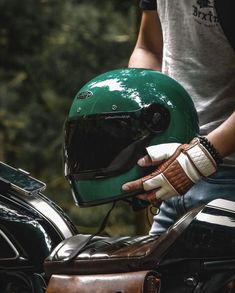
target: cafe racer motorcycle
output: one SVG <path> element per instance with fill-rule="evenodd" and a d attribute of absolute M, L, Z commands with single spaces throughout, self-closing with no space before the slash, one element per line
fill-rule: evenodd
<path fill-rule="evenodd" d="M 79 234 L 71 221 L 62 210 L 40 192 L 27 194 L 11 186 L 17 182 L 0 179 L 0 246 L 0 292 L 4 293 L 85 292 L 204 292 L 235 293 L 235 202 L 219 199 L 193 210 L 189 212 L 176 223 L 164 234 L 158 237 L 144 235 L 140 236 L 113 237 L 95 236 L 86 244 L 86 240 L 91 236 Z M 22 173 L 24 177 L 29 175 Z"/>
<path fill-rule="evenodd" d="M 43 194 L 45 184 L 24 171 L 0 162 L 0 293 L 31 293 L 120 292 L 183 293 L 191 292 L 226 293 L 235 292 L 235 202 L 219 198 L 213 201 L 195 208 L 188 212 L 163 234 L 159 236 L 142 235 L 119 237 L 80 234 L 68 216 L 54 203 Z M 65 128 L 65 174 L 70 184 L 73 196 L 79 206 L 83 207 L 122 200 L 132 205 L 135 211 L 146 207 L 146 202 L 136 200 L 135 194 L 123 193 L 119 187 L 126 181 L 143 176 L 143 172 L 132 161 L 143 155 L 144 148 L 148 145 L 176 141 L 182 142 L 190 140 L 198 131 L 195 110 L 187 93 L 174 81 L 159 73 L 140 69 L 127 69 L 106 73 L 93 80 L 78 92 L 71 109 Z M 101 132 L 105 148 L 102 154 L 102 143 L 93 140 L 100 137 Z M 99 102 L 100 89 L 103 97 L 108 103 Z M 87 151 L 90 155 L 87 160 L 82 154 Z M 98 136 L 93 126 L 95 122 L 99 132 Z M 118 138 L 112 135 L 118 131 Z M 105 154 L 109 156 L 104 163 Z M 96 158 L 94 163 L 91 157 Z"/>

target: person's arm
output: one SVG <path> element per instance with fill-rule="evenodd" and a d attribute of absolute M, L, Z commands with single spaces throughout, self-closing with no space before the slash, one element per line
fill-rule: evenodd
<path fill-rule="evenodd" d="M 223 123 L 217 128 L 213 131 L 207 135 L 208 140 L 210 141 L 221 156 L 221 157 L 225 157 L 230 154 L 234 152 L 235 152 L 235 110 L 232 115 Z"/>
<path fill-rule="evenodd" d="M 220 158 L 224 158 L 229 155 L 235 152 L 235 110 L 230 117 L 216 129 L 207 135 L 207 140 L 197 138 L 192 140 L 191 144 L 182 144 L 174 143 L 162 144 L 148 147 L 147 149 L 148 155 L 139 160 L 138 163 L 141 167 L 146 167 L 152 165 L 156 165 L 157 167 L 155 171 L 144 177 L 134 181 L 125 183 L 123 186 L 123 190 L 130 191 L 142 189 L 143 193 L 138 196 L 141 199 L 146 200 L 159 206 L 162 200 L 165 200 L 173 196 L 185 194 L 202 176 L 206 177 L 216 172 L 217 166 L 220 162 Z"/>
<path fill-rule="evenodd" d="M 142 15 L 141 22 L 138 36 L 136 44 L 129 61 L 128 67 L 137 68 L 143 68 L 152 69 L 156 70 L 161 71 L 162 59 L 162 50 L 163 46 L 161 26 L 159 18 L 156 10 L 143 10 Z"/>

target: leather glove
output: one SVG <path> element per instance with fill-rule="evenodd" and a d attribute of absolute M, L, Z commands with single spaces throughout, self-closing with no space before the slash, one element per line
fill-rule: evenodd
<path fill-rule="evenodd" d="M 195 138 L 188 144 L 182 144 L 174 143 L 162 144 L 148 147 L 147 150 L 148 155 L 138 161 L 138 164 L 143 167 L 151 165 L 159 165 L 154 172 L 138 180 L 126 183 L 122 186 L 124 191 L 129 191 L 143 188 L 144 192 L 138 196 L 138 198 L 149 201 L 151 203 L 156 206 L 160 206 L 161 202 L 175 195 L 184 195 L 202 176 L 206 177 L 214 173 L 217 168 L 217 164 L 210 152 L 200 143 L 199 138 Z"/>

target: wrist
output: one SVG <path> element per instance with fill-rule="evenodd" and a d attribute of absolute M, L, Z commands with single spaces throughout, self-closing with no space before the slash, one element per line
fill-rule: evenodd
<path fill-rule="evenodd" d="M 194 167 L 200 175 L 201 177 L 205 177 L 209 176 L 215 172 L 216 172 L 217 168 L 217 164 L 211 154 L 206 147 L 201 144 L 198 136 L 191 141 L 189 145 L 185 145 L 183 153 L 188 157 L 190 163 L 191 162 L 192 163 L 192 167 Z"/>
<path fill-rule="evenodd" d="M 209 153 L 212 157 L 216 163 L 217 166 L 221 164 L 223 161 L 222 157 L 221 156 L 217 150 L 214 146 L 208 139 L 207 137 L 203 136 L 198 136 L 198 139 L 200 143 Z"/>

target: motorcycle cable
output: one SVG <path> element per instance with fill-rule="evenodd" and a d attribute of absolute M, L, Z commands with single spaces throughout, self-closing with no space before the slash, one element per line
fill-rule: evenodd
<path fill-rule="evenodd" d="M 103 231 L 106 226 L 110 215 L 112 211 L 116 205 L 116 201 L 114 201 L 111 207 L 104 218 L 97 232 L 91 235 L 81 235 L 80 241 L 81 240 L 76 248 L 69 256 L 64 259 L 65 262 L 69 262 L 75 259 L 78 254 L 80 253 L 89 245 L 91 241 L 94 237 L 99 235 Z"/>

